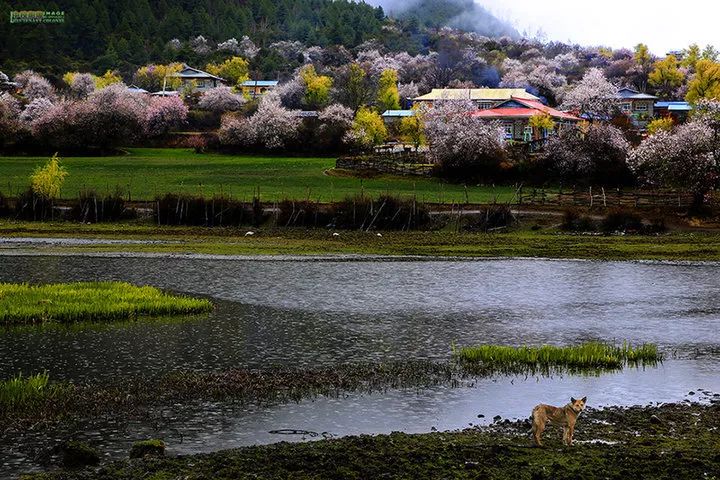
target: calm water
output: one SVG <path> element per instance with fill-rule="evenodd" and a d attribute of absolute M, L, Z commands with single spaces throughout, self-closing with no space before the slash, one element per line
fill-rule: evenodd
<path fill-rule="evenodd" d="M 700 388 L 720 392 L 720 334 L 720 285 L 718 264 L 682 264 L 517 260 L 455 261 L 336 261 L 228 260 L 192 258 L 0 257 L 0 281 L 123 280 L 211 298 L 218 304 L 211 316 L 182 322 L 153 322 L 70 330 L 54 328 L 0 334 L 0 376 L 49 370 L 53 378 L 81 381 L 108 381 L 135 375 L 157 375 L 173 369 L 211 370 L 241 366 L 265 366 L 270 363 L 312 366 L 346 362 L 417 358 L 447 360 L 451 343 L 564 344 L 594 339 L 658 343 L 669 358 L 661 367 L 593 377 L 482 379 L 473 388 L 438 388 L 309 400 L 295 404 L 266 407 L 244 407 L 212 403 L 168 406 L 153 412 L 153 419 L 123 426 L 106 419 L 85 422 L 70 432 L 59 430 L 47 433 L 50 439 L 84 436 L 114 455 L 122 455 L 134 439 L 162 435 L 170 444 L 170 452 L 185 453 L 292 439 L 267 433 L 272 429 L 297 428 L 336 435 L 459 428 L 500 415 L 511 418 L 525 417 L 535 402 L 562 403 L 571 395 L 589 395 L 591 405 L 638 404 L 681 400 Z M 33 467 L 42 446 L 47 447 L 46 435 L 3 440 L 7 459 L 0 463 L 0 473 Z"/>

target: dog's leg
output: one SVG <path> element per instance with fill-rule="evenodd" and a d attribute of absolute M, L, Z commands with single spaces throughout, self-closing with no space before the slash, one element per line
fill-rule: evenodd
<path fill-rule="evenodd" d="M 563 426 L 563 439 L 562 437 L 563 443 L 564 445 L 568 445 L 569 440 L 569 436 L 570 428 L 567 426 Z"/>
<path fill-rule="evenodd" d="M 574 429 L 574 425 L 572 425 L 568 427 L 568 446 L 571 446 L 573 441 Z"/>
<path fill-rule="evenodd" d="M 537 447 L 542 447 L 542 443 L 541 436 L 543 432 L 544 428 L 543 422 L 533 417 L 532 430 L 535 443 Z"/>

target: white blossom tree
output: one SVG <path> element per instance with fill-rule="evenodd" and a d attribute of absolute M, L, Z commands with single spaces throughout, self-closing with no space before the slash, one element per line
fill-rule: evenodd
<path fill-rule="evenodd" d="M 708 191 L 716 186 L 718 179 L 718 164 L 713 153 L 717 146 L 713 129 L 702 121 L 694 121 L 678 126 L 671 132 L 661 131 L 647 138 L 629 154 L 628 164 L 642 182 L 659 187 L 674 187 L 690 190 L 694 195 L 694 206 L 701 206 Z"/>
<path fill-rule="evenodd" d="M 26 124 L 32 124 L 36 120 L 40 118 L 48 112 L 53 107 L 53 103 L 46 98 L 37 98 L 25 106 L 19 117 L 22 122 Z"/>
<path fill-rule="evenodd" d="M 561 104 L 561 108 L 574 111 L 588 116 L 592 119 L 606 119 L 615 115 L 618 111 L 617 101 L 615 97 L 618 90 L 616 86 L 609 82 L 601 70 L 596 68 L 592 68 L 587 71 L 582 80 L 568 89 Z"/>
<path fill-rule="evenodd" d="M 94 79 L 92 75 L 88 73 L 79 73 L 74 75 L 70 87 L 70 89 L 77 98 L 85 98 L 94 92 L 96 88 Z"/>
<path fill-rule="evenodd" d="M 557 136 L 551 137 L 545 147 L 543 155 L 552 168 L 560 174 L 562 179 L 568 181 L 578 181 L 591 184 L 613 182 L 622 183 L 629 180 L 626 161 L 630 145 L 622 132 L 616 127 L 603 123 L 584 123 L 577 127 L 561 129 Z"/>
<path fill-rule="evenodd" d="M 453 177 L 476 178 L 494 174 L 506 157 L 504 133 L 500 125 L 471 115 L 470 112 L 476 110 L 476 105 L 469 101 L 448 101 L 436 102 L 433 108 L 424 113 L 425 132 L 430 148 L 431 156 L 445 174 Z"/>

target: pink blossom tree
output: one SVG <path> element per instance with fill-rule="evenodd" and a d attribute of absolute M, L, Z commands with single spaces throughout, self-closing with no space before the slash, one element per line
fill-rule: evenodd
<path fill-rule="evenodd" d="M 77 98 L 85 98 L 94 92 L 96 88 L 94 79 L 92 75 L 87 73 L 79 73 L 74 75 L 70 87 L 70 89 Z"/>
<path fill-rule="evenodd" d="M 32 101 L 38 98 L 47 98 L 52 101 L 56 95 L 54 88 L 47 79 L 31 70 L 26 70 L 16 75 L 15 80 L 20 86 L 23 96 L 29 100 L 27 101 Z"/>
<path fill-rule="evenodd" d="M 288 147 L 297 137 L 301 120 L 293 111 L 286 109 L 281 105 L 279 96 L 273 92 L 264 95 L 255 114 L 248 118 L 239 118 L 235 116 L 227 115 L 223 117 L 218 134 L 220 143 L 227 146 L 261 148 L 272 150 L 278 150 Z"/>
<path fill-rule="evenodd" d="M 37 98 L 25 106 L 19 117 L 22 122 L 26 124 L 31 124 L 44 115 L 53 107 L 53 103 L 46 98 Z"/>
<path fill-rule="evenodd" d="M 145 110 L 144 121 L 144 133 L 151 137 L 162 135 L 184 124 L 187 120 L 188 108 L 179 97 L 153 97 L 150 101 Z"/>
<path fill-rule="evenodd" d="M 242 95 L 234 93 L 230 87 L 217 87 L 204 92 L 201 96 L 197 105 L 201 109 L 220 113 L 224 112 L 241 110 L 246 101 Z"/>

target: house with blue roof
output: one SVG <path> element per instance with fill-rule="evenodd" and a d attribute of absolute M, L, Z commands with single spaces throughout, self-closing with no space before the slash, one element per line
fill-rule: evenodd
<path fill-rule="evenodd" d="M 685 121 L 692 110 L 692 106 L 689 102 L 681 101 L 663 101 L 655 103 L 654 108 L 655 115 L 658 117 L 671 117 L 677 123 L 681 123 Z"/>
<path fill-rule="evenodd" d="M 415 115 L 415 110 L 410 110 L 404 109 L 406 110 L 387 110 L 383 112 L 381 116 L 385 123 L 394 123 L 399 121 L 403 118 L 410 117 Z"/>
<path fill-rule="evenodd" d="M 276 80 L 246 80 L 239 85 L 241 90 L 243 94 L 251 98 L 255 98 L 259 97 L 268 92 L 276 88 L 279 82 Z"/>

